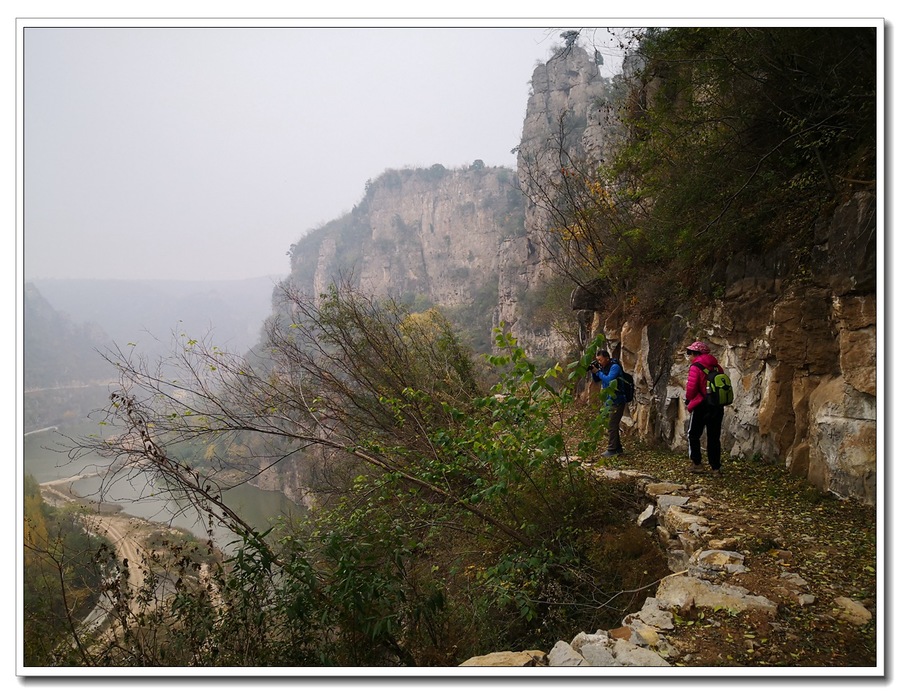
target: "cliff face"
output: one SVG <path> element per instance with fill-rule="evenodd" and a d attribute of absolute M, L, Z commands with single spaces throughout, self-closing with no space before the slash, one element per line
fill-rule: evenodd
<path fill-rule="evenodd" d="M 687 368 L 683 347 L 696 338 L 707 341 L 735 383 L 736 401 L 726 414 L 723 443 L 731 455 L 775 457 L 822 489 L 871 502 L 875 499 L 876 455 L 876 365 L 875 198 L 862 191 L 819 219 L 814 245 L 801 272 L 787 272 L 779 255 L 731 258 L 725 269 L 724 295 L 696 313 L 674 307 L 668 318 L 644 323 L 623 320 L 620 313 L 599 313 L 589 292 L 575 291 L 571 301 L 584 339 L 601 331 L 637 381 L 637 398 L 624 422 L 640 439 L 686 451 L 687 414 L 682 401 Z M 308 235 L 293 247 L 291 280 L 299 287 L 320 293 L 343 270 L 353 267 L 359 284 L 367 291 L 450 308 L 470 328 L 478 348 L 487 349 L 490 328 L 504 321 L 530 353 L 562 359 L 572 343 L 530 308 L 554 275 L 553 265 L 538 239 L 553 219 L 541 201 L 539 171 L 557 172 L 560 137 L 573 153 L 600 161 L 616 138 L 616 127 L 603 116 L 611 87 L 585 52 L 577 48 L 535 69 L 519 152 L 518 173 L 475 165 L 466 170 L 388 171 L 368 186 L 364 200 L 351 213 Z"/>
<path fill-rule="evenodd" d="M 775 458 L 822 490 L 874 504 L 876 495 L 877 373 L 876 271 L 876 200 L 873 193 L 864 189 L 843 200 L 817 220 L 813 242 L 800 266 L 778 255 L 731 258 L 724 269 L 724 294 L 699 312 L 675 305 L 666 319 L 647 322 L 626 321 L 621 310 L 601 312 L 599 299 L 583 288 L 573 292 L 571 307 L 577 316 L 584 340 L 603 332 L 610 348 L 635 375 L 638 394 L 625 422 L 640 439 L 686 452 L 688 417 L 683 400 L 688 365 L 683 348 L 697 338 L 706 341 L 732 377 L 737 399 L 727 411 L 723 432 L 725 450 L 736 456 Z M 545 170 L 553 170 L 554 160 L 542 143 L 559 141 L 560 123 L 575 123 L 568 143 L 573 152 L 601 162 L 616 139 L 616 123 L 604 118 L 603 102 L 609 86 L 597 77 L 585 54 L 575 52 L 564 62 L 535 70 L 535 93 L 529 103 L 518 166 L 524 190 L 534 192 L 533 162 L 539 161 Z M 535 235 L 551 221 L 532 193 L 526 217 L 527 233 Z M 554 343 L 536 336 L 535 342 L 553 353 Z M 539 265 L 531 276 L 548 271 Z"/>
<path fill-rule="evenodd" d="M 438 166 L 425 170 L 388 171 L 367 186 L 365 198 L 352 212 L 309 235 L 293 246 L 291 280 L 297 288 L 320 294 L 342 274 L 352 273 L 354 282 L 368 294 L 400 298 L 414 306 L 437 304 L 454 312 L 473 329 L 473 337 L 478 344 L 489 345 L 491 327 L 495 324 L 501 280 L 506 278 L 503 294 L 515 294 L 515 269 L 528 253 L 524 235 L 524 201 L 511 170 L 485 167 L 479 162 L 467 169 L 450 171 Z"/>
<path fill-rule="evenodd" d="M 519 283 L 525 291 L 538 292 L 553 279 L 555 272 L 550 254 L 540 241 L 543 231 L 554 226 L 552 206 L 546 195 L 558 184 L 561 168 L 570 164 L 570 157 L 602 161 L 615 140 L 616 129 L 605 108 L 611 92 L 610 82 L 601 77 L 596 63 L 582 48 L 574 46 L 535 68 L 517 158 L 517 173 L 520 187 L 527 197 L 525 216 L 526 242 L 532 251 L 519 270 Z M 517 336 L 530 350 L 541 353 L 558 355 L 571 346 L 571 340 L 546 323 L 529 322 L 527 314 L 518 304 L 516 296 L 500 294 L 499 318 L 512 327 Z"/>
<path fill-rule="evenodd" d="M 823 490 L 873 503 L 876 495 L 877 376 L 877 344 L 875 250 L 874 244 L 875 200 L 871 193 L 859 193 L 819 221 L 816 243 L 802 277 L 790 279 L 780 276 L 780 257 L 736 258 L 728 264 L 725 296 L 689 319 L 674 313 L 670 320 L 650 323 L 621 322 L 613 315 L 589 314 L 594 332 L 603 332 L 628 369 L 633 369 L 638 393 L 627 424 L 639 438 L 686 450 L 688 416 L 683 401 L 688 365 L 683 348 L 696 338 L 707 342 L 731 377 L 736 393 L 734 406 L 727 408 L 722 443 L 733 456 L 781 458 L 790 469 Z"/>
<path fill-rule="evenodd" d="M 461 311 L 460 318 L 478 332 L 474 339 L 480 348 L 489 348 L 490 330 L 503 322 L 532 353 L 555 355 L 571 348 L 571 336 L 559 333 L 549 320 L 536 318 L 554 273 L 537 233 L 551 223 L 539 196 L 540 172 L 560 170 L 552 159 L 558 152 L 555 142 L 562 126 L 567 147 L 581 155 L 603 157 L 612 131 L 603 116 L 610 85 L 599 74 L 595 63 L 582 48 L 575 47 L 535 68 L 518 154 L 518 172 L 486 166 L 477 161 L 468 169 L 450 171 L 437 164 L 429 169 L 388 171 L 369 183 L 362 202 L 350 213 L 307 235 L 291 248 L 291 281 L 300 289 L 320 293 L 342 273 L 352 271 L 357 285 L 375 295 L 400 297 L 413 305 L 434 304 Z"/>
<path fill-rule="evenodd" d="M 725 449 L 735 456 L 781 458 L 791 470 L 824 490 L 874 503 L 876 488 L 876 299 L 875 198 L 870 192 L 860 192 L 817 220 L 815 239 L 802 268 L 789 270 L 781 256 L 732 258 L 725 269 L 724 295 L 697 314 L 674 307 L 668 319 L 644 323 L 624 320 L 620 311 L 601 313 L 590 291 L 575 290 L 571 301 L 585 339 L 603 332 L 611 349 L 636 376 L 638 395 L 625 422 L 640 439 L 686 451 L 688 416 L 682 401 L 688 365 L 683 348 L 697 338 L 707 341 L 735 383 L 736 401 L 727 411 L 723 435 Z M 616 142 L 617 124 L 606 116 L 604 105 L 612 90 L 584 51 L 578 49 L 535 70 L 519 154 L 518 178 L 529 198 L 525 229 L 536 251 L 533 262 L 522 267 L 525 286 L 539 285 L 553 270 L 536 238 L 553 221 L 541 200 L 540 189 L 561 165 L 557 146 L 564 140 L 566 150 L 589 160 L 602 161 Z M 497 308 L 531 347 L 559 357 L 563 343 L 544 327 L 516 321 L 512 302 Z"/>

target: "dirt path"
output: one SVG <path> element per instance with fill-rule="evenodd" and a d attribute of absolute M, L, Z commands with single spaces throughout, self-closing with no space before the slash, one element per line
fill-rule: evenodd
<path fill-rule="evenodd" d="M 143 584 L 141 566 L 145 542 L 150 529 L 148 524 L 138 519 L 115 514 L 111 515 L 93 514 L 85 517 L 89 528 L 106 536 L 114 546 L 117 556 L 129 569 L 129 585 L 135 594 Z"/>
<path fill-rule="evenodd" d="M 40 484 L 43 499 L 51 505 L 78 504 L 82 505 L 84 511 L 85 527 L 90 532 L 103 535 L 110 541 L 120 562 L 129 568 L 129 586 L 135 596 L 143 584 L 143 573 L 141 569 L 147 539 L 154 530 L 153 524 L 138 518 L 124 515 L 117 512 L 122 508 L 116 505 L 90 501 L 77 496 L 71 489 L 71 483 L 92 475 L 76 475 L 71 477 Z M 132 602 L 133 610 L 136 605 Z"/>
<path fill-rule="evenodd" d="M 875 508 L 819 492 L 806 481 L 793 476 L 777 461 L 726 460 L 723 478 L 691 474 L 683 456 L 667 452 L 635 450 L 611 465 L 639 470 L 658 480 L 683 484 L 706 505 L 700 513 L 710 521 L 711 539 L 728 539 L 733 550 L 743 554 L 748 572 L 728 576 L 726 581 L 779 604 L 777 619 L 750 612 L 735 615 L 707 610 L 689 610 L 682 614 L 672 637 L 683 654 L 681 665 L 708 666 L 869 667 L 876 663 L 879 601 L 877 578 L 877 528 Z M 873 618 L 854 624 L 838 606 L 842 599 L 853 599 L 869 610 Z"/>

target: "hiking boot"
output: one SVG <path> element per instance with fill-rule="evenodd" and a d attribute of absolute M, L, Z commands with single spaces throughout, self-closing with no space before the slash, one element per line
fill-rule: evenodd
<path fill-rule="evenodd" d="M 723 475 L 721 469 L 714 469 L 711 474 L 715 477 L 722 477 Z"/>
<path fill-rule="evenodd" d="M 617 456 L 623 451 L 606 450 L 602 455 L 601 453 L 601 457 L 606 458 Z"/>
<path fill-rule="evenodd" d="M 689 472 L 697 474 L 701 474 L 705 472 L 705 468 L 701 465 L 695 464 L 689 468 Z"/>

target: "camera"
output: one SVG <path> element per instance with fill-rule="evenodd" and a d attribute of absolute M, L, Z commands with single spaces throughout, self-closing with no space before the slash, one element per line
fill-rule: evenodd
<path fill-rule="evenodd" d="M 598 371 L 601 367 L 600 363 L 596 360 L 593 360 L 590 364 L 590 368 L 593 369 L 598 369 Z"/>

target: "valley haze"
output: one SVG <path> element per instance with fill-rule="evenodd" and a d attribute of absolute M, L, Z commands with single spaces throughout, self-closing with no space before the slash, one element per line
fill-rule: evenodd
<path fill-rule="evenodd" d="M 366 183 L 390 168 L 469 165 L 476 160 L 513 169 L 534 65 L 547 59 L 566 28 L 440 27 L 180 26 L 88 26 L 74 19 L 71 26 L 33 24 L 24 27 L 24 266 L 26 279 L 232 280 L 288 273 L 287 249 L 307 232 L 346 212 L 364 196 Z M 621 58 L 613 37 L 604 30 L 587 29 L 582 37 L 598 45 L 608 70 Z"/>

